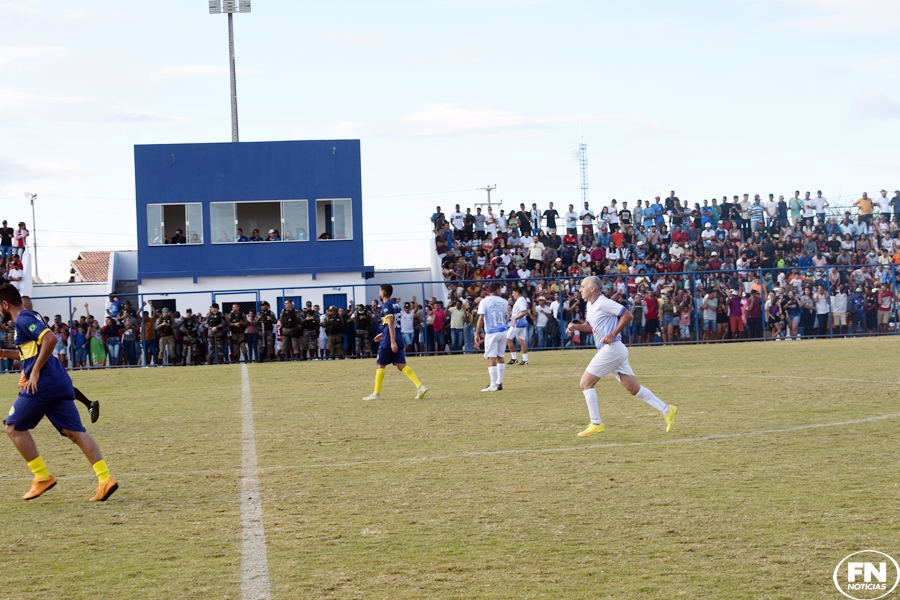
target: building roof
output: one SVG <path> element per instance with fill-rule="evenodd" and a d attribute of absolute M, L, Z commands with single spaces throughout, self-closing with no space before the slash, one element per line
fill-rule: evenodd
<path fill-rule="evenodd" d="M 70 262 L 75 272 L 75 282 L 98 282 L 107 281 L 108 275 L 110 252 L 106 251 L 85 251 L 79 253 L 78 258 Z"/>
<path fill-rule="evenodd" d="M 70 262 L 74 271 L 74 282 L 106 282 L 109 274 L 109 262 L 112 252 L 106 251 L 84 251 L 79 253 L 78 258 Z M 136 252 L 132 250 L 126 250 L 122 251 L 116 251 L 117 253 L 130 252 Z"/>

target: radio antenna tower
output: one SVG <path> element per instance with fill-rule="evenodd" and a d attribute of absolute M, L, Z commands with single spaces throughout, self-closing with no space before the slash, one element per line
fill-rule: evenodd
<path fill-rule="evenodd" d="M 588 202 L 588 172 L 587 145 L 582 137 L 576 156 L 577 160 L 579 161 L 581 174 L 581 188 L 582 202 L 584 203 Z"/>

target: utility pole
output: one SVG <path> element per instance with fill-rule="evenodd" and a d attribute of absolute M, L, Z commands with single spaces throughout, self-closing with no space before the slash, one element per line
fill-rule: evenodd
<path fill-rule="evenodd" d="M 487 203 L 474 203 L 475 207 L 482 206 L 486 206 L 490 209 L 492 207 L 491 198 L 491 191 L 497 189 L 496 183 L 493 186 L 489 185 L 483 188 L 478 188 L 478 189 L 487 191 Z M 496 203 L 498 206 L 502 204 L 502 200 Z"/>

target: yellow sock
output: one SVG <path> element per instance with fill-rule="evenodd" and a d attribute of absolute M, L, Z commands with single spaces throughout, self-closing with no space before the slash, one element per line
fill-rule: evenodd
<path fill-rule="evenodd" d="M 412 368 L 407 365 L 402 369 L 402 373 L 408 377 L 414 384 L 417 388 L 422 385 Z"/>
<path fill-rule="evenodd" d="M 385 376 L 385 369 L 380 369 L 380 368 L 376 370 L 375 383 L 374 394 L 380 394 Z"/>
<path fill-rule="evenodd" d="M 110 478 L 110 474 L 106 464 L 104 460 L 100 460 L 92 465 L 94 471 L 98 478 L 100 484 L 102 484 Z"/>
<path fill-rule="evenodd" d="M 42 458 L 39 456 L 33 460 L 26 463 L 36 478 L 43 480 L 51 476 L 48 471 Z"/>

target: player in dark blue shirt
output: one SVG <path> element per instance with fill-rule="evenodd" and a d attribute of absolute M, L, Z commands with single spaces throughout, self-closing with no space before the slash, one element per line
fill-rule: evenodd
<path fill-rule="evenodd" d="M 417 386 L 416 400 L 424 398 L 427 389 L 419 380 L 410 366 L 406 365 L 405 350 L 400 330 L 399 315 L 401 311 L 400 305 L 391 298 L 394 288 L 389 284 L 381 284 L 379 292 L 379 296 L 382 301 L 381 322 L 383 329 L 373 340 L 379 343 L 377 357 L 377 364 L 374 393 L 362 399 L 368 401 L 379 400 L 381 396 L 381 389 L 385 375 L 385 366 L 392 363 Z"/>
<path fill-rule="evenodd" d="M 118 489 L 117 482 L 110 474 L 97 444 L 86 432 L 74 403 L 75 395 L 71 379 L 63 366 L 52 354 L 57 341 L 56 336 L 35 313 L 25 308 L 18 290 L 10 284 L 2 284 L 0 288 L 0 315 L 5 320 L 15 320 L 15 343 L 19 351 L 25 382 L 6 420 L 6 431 L 17 449 L 26 461 L 34 476 L 30 490 L 23 497 L 26 501 L 37 497 L 56 485 L 56 478 L 49 473 L 39 453 L 30 431 L 46 416 L 58 431 L 78 445 L 92 465 L 99 482 L 91 501 L 105 501 Z"/>

